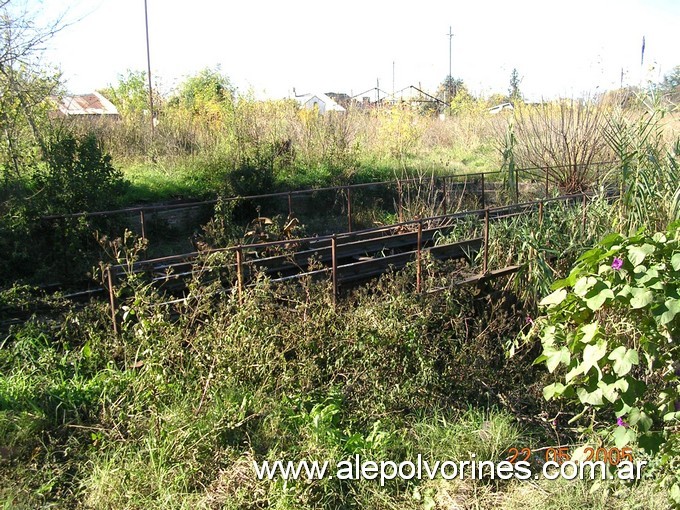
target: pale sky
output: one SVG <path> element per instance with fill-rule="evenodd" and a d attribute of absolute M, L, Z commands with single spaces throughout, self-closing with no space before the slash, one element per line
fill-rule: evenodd
<path fill-rule="evenodd" d="M 571 0 L 567 1 L 423 0 L 415 2 L 291 0 L 287 1 L 147 0 L 148 6 L 152 75 L 166 93 L 184 77 L 217 64 L 243 94 L 250 91 L 258 97 L 287 97 L 295 86 L 297 92 L 343 92 L 354 95 L 377 86 L 388 92 L 415 84 L 431 91 L 449 74 L 449 27 L 452 27 L 452 76 L 463 79 L 475 94 L 507 93 L 511 70 L 517 68 L 522 79 L 521 89 L 529 99 L 569 96 L 618 87 L 623 67 L 625 84 L 639 84 L 641 80 L 658 80 L 680 62 L 680 0 Z M 146 50 L 143 0 L 27 0 L 47 18 L 63 11 L 73 23 L 49 42 L 45 59 L 61 68 L 69 91 L 76 93 L 102 88 L 117 81 L 118 76 L 128 70 L 146 70 Z M 644 68 L 640 65 L 643 35 L 646 42 Z"/>

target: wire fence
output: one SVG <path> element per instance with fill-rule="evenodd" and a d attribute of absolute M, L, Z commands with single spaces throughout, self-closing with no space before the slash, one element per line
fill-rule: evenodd
<path fill-rule="evenodd" d="M 144 206 L 112 210 L 45 216 L 38 220 L 31 240 L 33 259 L 22 261 L 27 280 L 62 287 L 83 285 L 100 261 L 114 260 L 106 251 L 106 242 L 123 236 L 129 230 L 146 241 L 146 249 L 140 255 L 148 259 L 232 245 L 301 237 L 348 233 L 414 219 L 552 197 L 560 194 L 559 183 L 554 176 L 559 167 L 536 168 L 449 175 L 425 175 L 401 179 L 263 194 L 243 197 L 226 197 L 203 201 Z M 598 183 L 603 183 L 613 162 L 590 163 Z"/>

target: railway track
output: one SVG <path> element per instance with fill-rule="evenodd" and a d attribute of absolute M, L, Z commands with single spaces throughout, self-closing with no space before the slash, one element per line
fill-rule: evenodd
<path fill-rule="evenodd" d="M 133 274 L 151 284 L 168 297 L 167 303 L 181 301 L 192 278 L 200 277 L 204 283 L 219 280 L 226 291 L 237 286 L 240 290 L 251 283 L 257 274 L 264 274 L 275 282 L 289 282 L 304 277 L 320 278 L 332 275 L 335 293 L 338 287 L 368 280 L 392 270 L 398 270 L 426 256 L 438 260 L 464 259 L 471 262 L 486 246 L 485 237 L 478 235 L 447 242 L 447 237 L 465 221 L 482 221 L 483 232 L 488 233 L 488 222 L 534 213 L 552 202 L 580 203 L 585 194 L 573 194 L 545 200 L 443 215 L 335 235 L 284 240 L 214 249 L 140 261 L 128 265 L 120 264 L 109 267 L 107 285 L 103 287 L 72 288 L 62 290 L 59 297 L 77 305 L 94 299 L 109 300 L 114 321 L 117 314 L 116 288 Z M 0 330 L 21 322 L 40 310 L 17 310 L 13 313 L 0 309 Z M 507 274 L 518 268 L 512 266 L 470 277 L 463 284 Z"/>

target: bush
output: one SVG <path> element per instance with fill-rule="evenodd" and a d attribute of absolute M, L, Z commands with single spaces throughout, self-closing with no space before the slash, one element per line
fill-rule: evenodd
<path fill-rule="evenodd" d="M 53 214 L 100 210 L 116 205 L 127 184 L 121 171 L 114 169 L 109 154 L 104 154 L 95 137 L 89 133 L 78 138 L 68 133 L 56 137 L 49 147 L 46 157 L 46 169 L 38 173 L 35 179 L 35 185 L 40 190 L 37 214 Z"/>
<path fill-rule="evenodd" d="M 599 432 L 613 441 L 616 447 L 637 446 L 650 454 L 662 452 L 659 470 L 669 469 L 671 478 L 667 479 L 677 503 L 680 503 L 680 477 L 672 472 L 671 459 L 680 455 L 677 432 L 680 421 L 680 373 L 678 369 L 680 328 L 680 231 L 677 223 L 666 232 L 651 235 L 638 234 L 627 238 L 617 234 L 608 235 L 595 247 L 582 255 L 568 277 L 555 283 L 553 292 L 540 302 L 547 307 L 547 316 L 536 325 L 543 347 L 543 353 L 537 360 L 558 376 L 559 380 L 544 388 L 544 396 L 548 399 L 560 397 L 581 406 L 584 410 L 579 416 L 591 416 L 590 430 Z"/>

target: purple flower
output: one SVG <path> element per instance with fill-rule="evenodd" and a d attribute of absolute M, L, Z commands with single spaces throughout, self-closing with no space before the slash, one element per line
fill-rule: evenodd
<path fill-rule="evenodd" d="M 612 269 L 617 270 L 617 271 L 621 269 L 623 265 L 623 259 L 619 258 L 620 257 L 615 257 L 611 265 Z"/>
<path fill-rule="evenodd" d="M 620 417 L 618 417 L 617 420 L 617 425 L 620 426 L 627 428 L 630 426 Z"/>
<path fill-rule="evenodd" d="M 534 321 L 533 320 L 530 316 L 526 316 L 525 322 L 528 324 L 534 325 Z"/>

